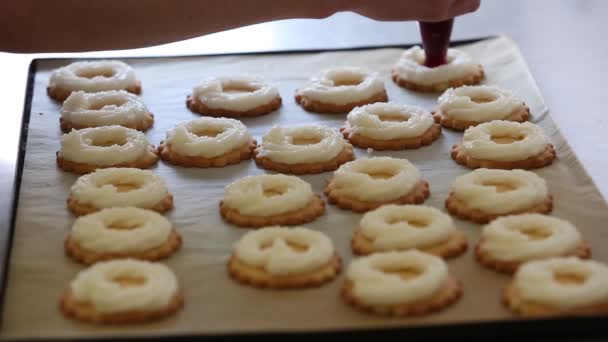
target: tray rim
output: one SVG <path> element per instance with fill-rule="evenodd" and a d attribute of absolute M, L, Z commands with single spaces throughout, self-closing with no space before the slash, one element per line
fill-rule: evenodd
<path fill-rule="evenodd" d="M 445 336 L 474 337 L 545 337 L 553 339 L 557 337 L 587 337 L 608 336 L 608 325 L 601 325 L 608 319 L 608 315 L 585 316 L 585 317 L 519 318 L 508 320 L 473 321 L 427 325 L 409 325 L 401 327 L 367 328 L 356 329 L 338 328 L 334 329 L 255 332 L 244 332 L 223 334 L 217 333 L 175 333 L 159 336 L 144 335 L 120 336 L 62 338 L 58 337 L 32 339 L 32 341 L 144 341 L 184 341 L 196 338 L 239 340 L 245 338 L 284 339 L 325 337 L 329 338 L 344 337 L 354 334 L 366 338 L 395 337 L 422 338 Z M 127 60 L 131 59 L 152 58 L 156 59 L 189 57 L 244 56 L 351 51 L 358 51 L 388 48 L 408 48 L 422 43 L 412 43 L 381 45 L 367 45 L 333 48 L 313 48 L 198 54 L 172 55 L 157 55 L 94 57 L 45 57 L 32 59 L 28 68 L 26 89 L 19 138 L 18 153 L 14 167 L 14 180 L 2 192 L 11 194 L 8 208 L 0 208 L 10 214 L 0 218 L 0 309 L 3 309 L 9 272 L 13 238 L 19 202 L 21 179 L 23 173 L 35 78 L 38 62 L 116 59 Z M 451 47 L 479 42 L 506 36 L 495 35 L 475 38 L 451 41 Z M 0 314 L 0 337 L 3 320 L 4 310 Z M 577 162 L 590 177 L 574 152 Z"/>

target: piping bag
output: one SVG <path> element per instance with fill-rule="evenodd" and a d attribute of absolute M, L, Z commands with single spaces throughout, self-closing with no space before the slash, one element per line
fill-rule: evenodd
<path fill-rule="evenodd" d="M 433 68 L 447 63 L 447 52 L 449 45 L 454 19 L 453 18 L 442 21 L 436 22 L 419 22 L 419 26 L 426 58 L 425 61 L 425 66 Z"/>

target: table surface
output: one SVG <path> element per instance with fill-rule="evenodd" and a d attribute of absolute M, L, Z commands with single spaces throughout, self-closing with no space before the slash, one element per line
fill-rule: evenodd
<path fill-rule="evenodd" d="M 604 196 L 608 193 L 608 179 L 601 174 L 608 166 L 608 141 L 603 140 L 608 124 L 604 103 L 605 81 L 608 75 L 608 45 L 605 40 L 606 28 L 602 29 L 604 20 L 608 17 L 608 1 L 596 0 L 513 0 L 509 1 L 485 0 L 476 13 L 457 18 L 452 39 L 468 39 L 504 33 L 514 39 L 521 49 L 557 124 Z M 378 22 L 350 13 L 340 13 L 323 20 L 289 20 L 260 24 L 170 44 L 142 49 L 115 51 L 104 51 L 76 54 L 36 54 L 24 55 L 0 53 L 0 72 L 3 80 L 0 84 L 3 108 L 0 118 L 0 192 L 7 194 L 12 189 L 26 82 L 27 69 L 32 58 L 48 57 L 127 56 L 197 54 L 315 48 L 336 48 L 356 46 L 413 43 L 420 40 L 417 24 L 413 22 Z M 0 196 L 0 218 L 9 213 L 11 196 Z"/>

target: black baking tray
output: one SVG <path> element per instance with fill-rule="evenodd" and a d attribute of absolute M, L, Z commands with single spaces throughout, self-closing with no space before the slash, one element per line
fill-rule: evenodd
<path fill-rule="evenodd" d="M 423 326 L 410 325 L 402 328 L 392 328 L 334 331 L 271 332 L 267 333 L 216 335 L 194 335 L 190 334 L 118 338 L 114 337 L 87 339 L 85 341 L 101 341 L 114 340 L 137 341 L 149 340 L 156 341 L 182 341 L 198 339 L 231 340 L 253 339 L 274 340 L 307 340 L 321 338 L 342 339 L 355 337 L 370 338 L 405 338 L 409 339 L 468 338 L 491 338 L 498 341 L 503 340 L 533 341 L 544 340 L 550 341 L 563 340 L 584 340 L 593 341 L 608 340 L 608 314 L 599 316 L 542 318 L 503 321 L 491 321 Z M 5 202 L 9 205 L 0 205 L 0 307 L 4 302 L 6 285 L 16 213 L 19 203 L 19 194 L 24 163 L 35 76 L 38 61 L 59 60 L 69 61 L 103 59 L 94 57 L 88 58 L 34 59 L 30 64 L 27 76 L 26 92 L 21 125 L 17 160 L 11 165 L 1 166 L 8 175 L 14 174 L 13 182 L 2 183 L 0 193 L 13 199 Z M 204 54 L 200 56 L 260 55 L 365 50 L 384 48 L 407 48 L 419 44 L 410 44 L 361 46 L 333 49 L 303 49 L 230 53 Z M 453 41 L 451 45 L 455 46 L 477 42 L 494 37 L 485 37 L 473 39 Z M 136 57 L 111 57 L 119 59 L 125 59 L 145 57 L 164 58 L 169 56 L 138 56 Z M 47 339 L 41 338 L 37 340 L 62 341 L 77 341 L 83 339 Z M 0 315 L 0 331 L 2 319 Z"/>

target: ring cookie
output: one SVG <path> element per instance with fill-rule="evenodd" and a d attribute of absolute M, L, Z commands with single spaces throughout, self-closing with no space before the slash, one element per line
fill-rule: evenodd
<path fill-rule="evenodd" d="M 61 136 L 61 149 L 57 153 L 57 164 L 62 170 L 77 173 L 89 173 L 101 168 L 120 167 L 149 168 L 158 162 L 158 152 L 141 131 L 115 125 L 74 130 Z"/>
<path fill-rule="evenodd" d="M 538 214 L 521 214 L 498 218 L 483 228 L 479 241 L 475 249 L 475 258 L 483 265 L 501 272 L 512 273 L 516 271 L 520 265 L 528 261 L 565 256 L 575 256 L 588 259 L 591 255 L 590 247 L 583 239 L 577 228 L 567 221 L 554 217 Z"/>
<path fill-rule="evenodd" d="M 333 176 L 325 187 L 325 193 L 331 203 L 343 209 L 347 209 L 359 212 L 363 212 L 375 209 L 385 204 L 422 204 L 430 195 L 428 182 L 422 179 L 419 171 L 409 160 L 386 157 L 374 157 L 372 158 L 362 158 L 345 164 L 335 171 Z"/>
<path fill-rule="evenodd" d="M 179 124 L 167 132 L 166 140 L 162 141 L 158 148 L 161 158 L 170 163 L 186 167 L 221 167 L 250 159 L 256 146 L 256 142 L 249 133 L 246 126 L 238 120 L 226 118 L 203 117 L 194 120 Z"/>
<path fill-rule="evenodd" d="M 341 130 L 344 135 L 353 145 L 363 148 L 371 148 L 375 150 L 392 150 L 413 149 L 430 144 L 441 135 L 441 126 L 435 123 L 431 113 L 417 106 L 401 105 L 393 103 L 376 103 L 355 108 L 348 114 L 347 121 Z"/>
<path fill-rule="evenodd" d="M 481 168 L 457 177 L 452 184 L 450 193 L 445 203 L 447 210 L 453 215 L 459 218 L 468 220 L 478 223 L 487 223 L 500 216 L 524 213 L 548 213 L 552 211 L 553 205 L 553 198 L 549 191 L 545 180 L 533 172 L 522 170 L 502 170 Z"/>
<path fill-rule="evenodd" d="M 342 296 L 350 304 L 362 310 L 382 315 L 403 316 L 423 315 L 442 310 L 456 302 L 462 296 L 462 285 L 449 273 L 447 265 L 444 260 L 436 256 L 415 250 L 395 251 L 377 253 L 356 259 L 350 263 L 346 273 L 346 280 L 342 288 Z"/>
<path fill-rule="evenodd" d="M 105 60 L 101 61 L 87 61 L 75 62 L 55 70 L 51 74 L 47 88 L 47 92 L 50 97 L 58 101 L 65 101 L 71 93 L 75 91 L 84 91 L 90 93 L 112 90 L 125 90 L 131 93 L 137 94 L 141 94 L 141 82 L 136 79 L 134 71 L 129 65 L 121 61 L 111 60 Z"/>
<path fill-rule="evenodd" d="M 181 237 L 166 218 L 154 211 L 132 207 L 119 208 L 119 207 L 102 209 L 101 211 L 76 218 L 70 233 L 65 242 L 66 253 L 74 259 L 83 263 L 90 264 L 105 260 L 130 258 L 154 261 L 168 257 L 181 247 L 182 241 Z"/>
<path fill-rule="evenodd" d="M 447 54 L 447 63 L 433 68 L 425 66 L 425 54 L 422 48 L 415 46 L 405 51 L 394 66 L 392 70 L 392 78 L 395 83 L 402 87 L 412 90 L 426 92 L 441 92 L 451 87 L 455 88 L 465 85 L 472 85 L 480 83 L 484 78 L 484 71 L 482 65 L 473 61 L 470 56 L 461 50 L 453 49 L 448 49 Z"/>
<path fill-rule="evenodd" d="M 313 287 L 330 281 L 340 272 L 341 260 L 334 248 L 332 241 L 323 233 L 302 227 L 289 228 L 277 226 L 273 226 L 246 233 L 234 244 L 233 253 L 228 264 L 229 274 L 236 280 L 242 283 L 261 288 L 275 288 L 279 289 Z"/>
<path fill-rule="evenodd" d="M 608 313 L 608 265 L 592 260 L 583 260 L 573 257 L 562 257 L 528 262 L 520 267 L 503 293 L 503 302 L 509 309 L 522 316 L 528 317 L 551 316 L 569 316 L 598 315 Z"/>
<path fill-rule="evenodd" d="M 371 73 L 363 69 L 354 67 L 342 67 L 340 68 L 330 69 L 326 70 L 311 78 L 309 82 L 304 86 L 296 91 L 295 99 L 298 104 L 308 111 L 320 113 L 348 113 L 355 107 L 378 102 L 385 102 L 389 100 L 382 80 L 377 73 Z"/>
<path fill-rule="evenodd" d="M 432 207 L 417 205 L 385 205 L 363 215 L 359 229 L 355 231 L 351 243 L 354 254 L 365 255 L 377 252 L 396 250 L 408 250 L 415 249 L 445 258 L 454 257 L 466 252 L 467 242 L 465 234 L 455 227 L 450 216 Z"/>
<path fill-rule="evenodd" d="M 122 259 L 97 263 L 78 273 L 64 293 L 60 301 L 60 309 L 65 316 L 84 321 L 101 324 L 127 324 L 158 320 L 174 314 L 183 306 L 184 300 L 178 285 L 177 279 L 173 272 L 166 266 L 162 264 L 130 259 Z"/>
<path fill-rule="evenodd" d="M 435 120 L 443 126 L 459 131 L 463 131 L 472 126 L 475 126 L 481 123 L 496 120 L 502 120 L 520 122 L 526 122 L 530 117 L 530 112 L 528 107 L 522 100 L 517 98 L 509 91 L 495 86 L 480 85 L 478 86 L 466 86 L 448 89 L 438 98 L 438 108 L 434 113 Z"/>
<path fill-rule="evenodd" d="M 162 178 L 151 171 L 134 168 L 107 168 L 97 170 L 89 174 L 80 176 L 72 186 L 67 203 L 69 209 L 77 216 L 88 214 L 105 208 L 116 207 L 136 207 L 153 210 L 162 213 L 173 208 L 173 196 L 168 190 Z"/>
<path fill-rule="evenodd" d="M 456 144 L 452 147 L 451 156 L 456 162 L 470 168 L 527 169 L 540 168 L 551 164 L 556 157 L 556 152 L 548 138 L 537 125 L 527 122 L 522 123 L 500 120 L 483 123 L 465 130 L 462 143 Z"/>
<path fill-rule="evenodd" d="M 68 132 L 74 129 L 79 129 L 91 127 L 118 125 L 142 131 L 149 129 L 154 124 L 154 116 L 139 97 L 122 90 L 112 90 L 93 93 L 86 93 L 83 91 L 72 92 L 63 104 L 61 111 L 60 125 L 63 132 Z"/>
<path fill-rule="evenodd" d="M 275 225 L 296 225 L 312 221 L 325 212 L 325 204 L 319 195 L 313 193 L 310 184 L 297 177 L 279 174 L 261 175 L 243 177 L 226 186 L 224 198 L 220 201 L 220 213 L 224 220 L 236 225 L 246 227 L 259 227 Z"/>
<path fill-rule="evenodd" d="M 355 158 L 352 145 L 345 140 L 339 131 L 331 128 L 319 125 L 312 124 L 288 127 L 274 126 L 262 137 L 262 141 L 254 151 L 256 164 L 265 169 L 277 171 L 282 173 L 303 174 L 312 174 L 335 170 L 341 165 Z"/>
<path fill-rule="evenodd" d="M 200 114 L 213 116 L 236 117 L 248 117 L 266 114 L 277 110 L 281 105 L 282 100 L 276 87 L 266 83 L 258 78 L 242 76 L 234 77 L 225 76 L 221 77 L 210 77 L 205 79 L 193 88 L 192 94 L 187 97 L 186 105 L 192 111 Z"/>

